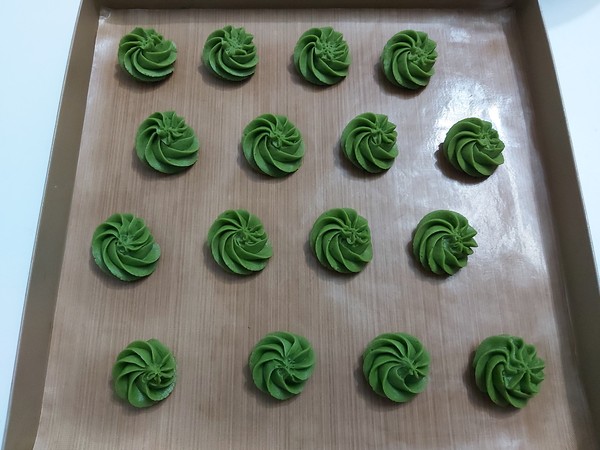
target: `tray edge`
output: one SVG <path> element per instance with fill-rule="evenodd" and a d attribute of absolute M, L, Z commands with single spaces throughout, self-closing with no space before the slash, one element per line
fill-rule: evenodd
<path fill-rule="evenodd" d="M 523 43 L 524 58 L 528 62 L 526 69 L 531 100 L 535 111 L 535 130 L 542 147 L 548 149 L 541 154 L 552 213 L 555 221 L 554 231 L 561 258 L 562 278 L 565 285 L 571 330 L 575 338 L 575 357 L 589 406 L 598 444 L 600 437 L 600 390 L 594 389 L 600 369 L 600 354 L 594 349 L 600 340 L 600 329 L 595 321 L 600 315 L 600 300 L 598 279 L 582 195 L 557 76 L 538 0 L 527 0 L 515 3 L 517 22 Z M 553 179 L 562 183 L 552 183 Z"/>
<path fill-rule="evenodd" d="M 26 294 L 11 390 L 3 447 L 7 449 L 32 449 L 35 443 L 41 410 L 49 351 L 50 340 L 65 247 L 67 227 L 70 211 L 92 65 L 99 13 L 98 4 L 92 0 L 83 0 L 80 5 L 75 24 L 57 117 L 36 237 Z"/>

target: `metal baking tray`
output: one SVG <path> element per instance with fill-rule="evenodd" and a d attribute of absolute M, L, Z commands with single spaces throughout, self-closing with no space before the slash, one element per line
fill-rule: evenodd
<path fill-rule="evenodd" d="M 539 8 L 535 1 L 383 1 L 363 2 L 336 0 L 311 0 L 298 9 L 276 1 L 83 1 L 76 29 L 55 138 L 24 317 L 5 448 L 168 449 L 207 448 L 372 449 L 549 449 L 594 448 L 600 415 L 599 307 L 597 279 L 563 110 Z M 534 345 L 547 364 L 541 393 L 519 412 L 496 407 L 475 388 L 471 366 L 472 352 L 483 338 L 496 333 L 518 334 Z M 418 336 L 430 351 L 432 362 L 428 389 L 408 404 L 398 406 L 376 396 L 364 382 L 360 369 L 362 350 L 377 334 L 399 330 Z M 156 272 L 146 280 L 129 284 L 116 281 L 97 270 L 89 250 L 94 227 L 115 212 L 132 212 L 146 220 L 163 252 Z M 316 349 L 317 367 L 303 394 L 293 400 L 277 404 L 256 390 L 247 373 L 247 358 L 252 347 L 267 331 L 287 330 L 306 336 Z M 174 393 L 157 407 L 135 411 L 113 396 L 110 370 L 119 351 L 132 340 L 156 337 L 173 349 L 180 373 Z M 374 260 L 357 277 L 338 276 L 319 267 L 308 246 L 308 233 L 316 217 L 327 208 L 352 207 L 369 220 L 374 245 Z M 420 271 L 410 252 L 411 233 L 421 217 L 432 209 L 452 209 L 464 214 L 478 231 L 478 247 L 464 270 L 447 279 Z M 264 272 L 250 278 L 231 277 L 214 264 L 205 246 L 208 229 L 219 213 L 230 208 L 246 208 L 261 218 L 273 244 L 274 256 Z M 307 147 L 303 165 L 297 173 L 282 180 L 256 175 L 243 160 L 239 146 L 242 129 L 256 115 L 269 112 L 287 115 L 301 130 Z M 137 125 L 152 112 L 174 109 L 198 134 L 202 147 L 197 165 L 182 174 L 164 177 L 142 166 L 132 148 Z M 492 121 L 506 144 L 505 163 L 487 180 L 475 182 L 458 175 L 440 156 L 439 146 L 453 122 L 472 115 Z M 340 157 L 339 138 L 345 123 L 365 110 L 386 114 L 397 126 L 400 154 L 390 171 L 377 177 L 361 174 Z M 439 44 L 435 75 L 425 90 L 409 94 L 391 86 L 382 75 L 377 60 L 388 37 L 407 27 L 425 31 Z M 330 25 L 343 33 L 354 58 L 346 81 L 325 89 L 308 85 L 296 75 L 291 58 L 295 41 L 308 27 Z M 118 68 L 116 57 L 119 38 L 136 26 L 152 27 L 177 44 L 178 56 L 174 76 L 156 85 L 137 84 Z M 255 36 L 261 62 L 250 81 L 235 85 L 214 79 L 201 64 L 200 53 L 208 33 L 227 24 L 243 26 Z"/>

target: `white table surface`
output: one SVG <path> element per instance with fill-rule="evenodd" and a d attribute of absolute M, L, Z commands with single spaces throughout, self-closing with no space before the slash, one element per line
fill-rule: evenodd
<path fill-rule="evenodd" d="M 54 2 L 43 0 L 18 1 L 0 0 L 5 40 L 3 64 L 0 73 L 0 99 L 1 161 L 3 171 L 0 182 L 0 233 L 4 242 L 4 254 L 0 261 L 0 427 L 4 428 L 28 276 L 56 118 L 69 49 L 80 0 L 61 0 Z M 596 256 L 600 254 L 600 153 L 598 149 L 600 89 L 597 79 L 600 67 L 600 55 L 598 51 L 600 15 L 600 0 L 540 0 L 557 69 Z"/>

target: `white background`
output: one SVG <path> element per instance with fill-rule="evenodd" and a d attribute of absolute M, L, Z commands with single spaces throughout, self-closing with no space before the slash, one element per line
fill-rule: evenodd
<path fill-rule="evenodd" d="M 66 64 L 80 0 L 40 0 L 18 1 L 0 0 L 3 22 L 2 34 L 5 42 L 0 73 L 0 163 L 3 169 L 0 178 L 0 235 L 3 239 L 0 270 L 0 429 L 4 429 L 27 281 L 56 118 Z M 600 21 L 600 0 L 540 0 L 558 74 L 594 246 L 595 254 L 600 255 L 600 175 L 599 126 L 600 85 L 597 80 L 600 69 L 600 53 L 598 49 Z"/>

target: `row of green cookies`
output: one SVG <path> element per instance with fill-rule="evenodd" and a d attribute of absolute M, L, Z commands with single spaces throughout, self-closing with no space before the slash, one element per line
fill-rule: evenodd
<path fill-rule="evenodd" d="M 335 84 L 347 77 L 351 59 L 349 48 L 341 33 L 330 27 L 309 29 L 301 35 L 294 49 L 293 58 L 296 69 L 305 80 L 313 84 L 326 86 Z M 411 30 L 404 30 L 394 35 L 386 44 L 381 55 L 381 67 L 388 80 L 397 86 L 413 90 L 425 87 L 434 73 L 433 68 L 437 58 L 436 43 L 423 32 Z M 118 60 L 121 67 L 135 79 L 144 82 L 154 82 L 163 80 L 173 73 L 178 50 L 173 42 L 166 39 L 154 30 L 137 27 L 120 40 L 118 52 Z M 203 48 L 202 60 L 212 73 L 222 79 L 235 82 L 243 81 L 254 75 L 258 61 L 258 54 L 252 35 L 243 28 L 236 28 L 230 25 L 210 33 Z"/>
<path fill-rule="evenodd" d="M 114 214 L 96 228 L 92 240 L 92 255 L 95 262 L 104 272 L 124 281 L 134 281 L 147 276 L 154 272 L 161 254 L 161 250 L 143 219 L 130 214 Z M 372 260 L 373 254 L 370 229 L 367 220 L 351 208 L 333 208 L 321 214 L 315 222 L 309 234 L 310 247 L 321 265 L 338 273 L 351 274 L 360 272 Z M 212 255 L 217 264 L 228 272 L 238 275 L 251 275 L 263 270 L 273 254 L 273 247 L 259 218 L 245 210 L 228 210 L 220 214 L 209 230 L 207 240 Z M 412 239 L 413 253 L 423 267 L 438 275 L 452 275 L 464 267 L 477 244 L 474 237 L 477 233 L 469 224 L 466 218 L 457 212 L 445 210 L 435 210 L 424 216 L 417 226 Z"/>
<path fill-rule="evenodd" d="M 539 392 L 544 376 L 545 363 L 537 354 L 535 347 L 524 342 L 522 338 L 508 335 L 498 335 L 486 338 L 477 348 L 473 361 L 476 385 L 483 392 L 497 405 L 521 408 Z M 369 343 L 362 356 L 362 371 L 368 383 L 374 392 L 394 402 L 405 403 L 424 391 L 427 385 L 430 363 L 430 355 L 421 342 L 414 336 L 404 333 L 384 333 Z M 258 389 L 279 400 L 286 400 L 301 393 L 312 374 L 316 363 L 315 353 L 307 338 L 288 332 L 274 332 L 268 334 L 259 341 L 250 353 L 248 364 L 252 379 Z M 173 390 L 177 379 L 177 366 L 171 351 L 155 338 L 147 341 L 133 341 L 118 356 L 112 372 L 116 394 L 136 408 L 149 407 L 167 398 Z"/>
<path fill-rule="evenodd" d="M 251 121 L 243 130 L 241 141 L 243 154 L 252 168 L 261 173 L 273 177 L 283 177 L 296 172 L 302 164 L 305 152 L 304 141 L 298 128 L 285 116 L 273 114 L 263 114 Z M 141 123 L 136 134 L 135 147 L 139 159 L 155 170 L 169 174 L 179 172 L 197 163 L 200 145 L 195 132 L 182 118 L 172 111 L 154 113 Z M 491 175 L 504 160 L 503 154 L 504 144 L 490 122 L 477 118 L 467 118 L 457 122 L 448 131 L 442 146 L 444 155 L 455 168 L 473 177 L 485 177 Z M 347 124 L 341 134 L 340 145 L 343 153 L 353 165 L 369 173 L 380 173 L 390 168 L 398 154 L 396 125 L 390 121 L 386 115 L 367 112 L 358 115 Z"/>

